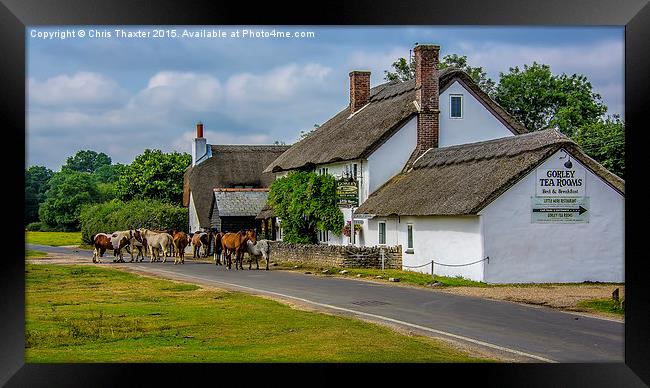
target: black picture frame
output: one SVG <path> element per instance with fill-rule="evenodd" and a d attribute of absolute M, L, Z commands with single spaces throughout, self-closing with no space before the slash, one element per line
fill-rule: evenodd
<path fill-rule="evenodd" d="M 254 378 L 264 381 L 306 383 L 314 378 L 321 378 L 325 384 L 345 382 L 415 383 L 420 376 L 428 384 L 442 384 L 446 375 L 464 385 L 469 382 L 493 386 L 609 386 L 632 387 L 650 384 L 649 293 L 643 245 L 645 230 L 641 223 L 644 211 L 642 206 L 645 138 L 644 113 L 649 104 L 648 87 L 650 83 L 650 7 L 647 0 L 612 1 L 608 0 L 526 0 L 459 0 L 451 2 L 399 1 L 345 1 L 318 3 L 261 2 L 254 5 L 248 2 L 182 1 L 0 0 L 0 86 L 0 114 L 10 166 L 4 170 L 6 207 L 15 213 L 7 217 L 5 237 L 10 248 L 2 263 L 0 341 L 0 383 L 9 386 L 125 386 L 155 383 L 188 385 L 190 381 L 206 379 L 211 385 L 226 382 L 227 375 L 247 384 Z M 8 201 L 23 198 L 25 152 L 18 144 L 25 139 L 25 32 L 26 27 L 38 25 L 119 25 L 444 25 L 595 26 L 612 25 L 625 26 L 625 64 L 626 186 L 625 274 L 626 282 L 625 363 L 583 364 L 552 364 L 328 365 L 297 365 L 99 364 L 24 364 L 25 285 L 24 270 L 24 232 L 21 227 L 21 209 Z M 306 381 L 296 377 L 296 370 L 307 373 Z"/>

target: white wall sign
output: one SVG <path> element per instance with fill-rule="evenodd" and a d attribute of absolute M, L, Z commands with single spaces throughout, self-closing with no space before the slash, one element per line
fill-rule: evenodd
<path fill-rule="evenodd" d="M 553 169 L 538 169 L 536 172 L 536 195 L 539 197 L 549 196 L 568 197 L 584 197 L 585 193 L 585 188 L 586 178 L 584 169 L 576 170 L 574 163 L 571 168 L 562 167 Z"/>
<path fill-rule="evenodd" d="M 556 197 L 532 197 L 531 216 L 531 223 L 589 223 L 589 197 L 562 198 Z"/>

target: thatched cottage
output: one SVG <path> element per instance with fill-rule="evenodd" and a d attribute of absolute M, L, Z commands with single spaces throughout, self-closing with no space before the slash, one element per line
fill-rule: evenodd
<path fill-rule="evenodd" d="M 358 199 L 340 206 L 346 221 L 361 225 L 361 232 L 346 237 L 320 231 L 321 243 L 366 246 L 402 245 L 404 268 L 430 273 L 433 259 L 435 273 L 495 283 L 510 282 L 547 282 L 624 281 L 624 181 L 583 153 L 579 146 L 554 129 L 531 133 L 479 88 L 465 72 L 457 69 L 438 70 L 439 45 L 420 45 L 415 47 L 416 78 L 405 82 L 389 82 L 370 88 L 370 73 L 365 71 L 350 72 L 350 104 L 267 166 L 264 172 L 283 175 L 292 170 L 305 169 L 347 178 L 358 186 Z"/>
<path fill-rule="evenodd" d="M 267 201 L 269 187 L 275 178 L 273 174 L 262 172 L 266 166 L 288 149 L 287 145 L 209 145 L 203 135 L 203 123 L 197 123 L 197 134 L 192 143 L 192 164 L 185 173 L 184 180 L 183 205 L 189 208 L 189 232 L 213 229 L 221 231 L 235 231 L 247 229 L 259 229 L 259 223 L 255 218 L 263 209 Z"/>

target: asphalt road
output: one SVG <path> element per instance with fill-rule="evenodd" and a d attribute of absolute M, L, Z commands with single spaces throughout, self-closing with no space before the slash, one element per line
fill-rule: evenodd
<path fill-rule="evenodd" d="M 536 362 L 624 362 L 624 324 L 616 321 L 586 317 L 542 307 L 527 306 L 514 303 L 444 293 L 433 290 L 352 279 L 309 275 L 289 271 L 271 270 L 228 270 L 221 266 L 186 261 L 184 265 L 173 265 L 173 257 L 165 263 L 156 262 L 128 263 L 129 256 L 125 255 L 126 264 L 119 264 L 137 271 L 155 273 L 161 276 L 209 284 L 219 287 L 288 299 L 318 308 L 401 326 L 417 332 L 477 346 L 521 360 Z M 27 244 L 27 248 L 50 252 L 66 253 L 86 258 L 91 263 L 92 252 L 87 251 Z M 115 266 L 110 255 L 104 255 L 102 266 Z"/>

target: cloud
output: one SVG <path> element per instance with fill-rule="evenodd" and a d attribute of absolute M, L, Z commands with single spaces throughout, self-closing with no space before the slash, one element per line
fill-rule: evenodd
<path fill-rule="evenodd" d="M 367 70 L 371 71 L 371 87 L 385 82 L 384 78 L 384 70 L 393 71 L 391 64 L 399 58 L 403 58 L 408 59 L 409 55 L 409 47 L 405 46 L 403 47 L 394 47 L 384 50 L 376 52 L 362 51 L 355 51 L 350 54 L 347 60 L 348 73 L 352 70 Z"/>
<path fill-rule="evenodd" d="M 519 44 L 488 42 L 479 44 L 468 42 L 461 43 L 459 55 L 467 55 L 469 65 L 483 67 L 491 78 L 498 82 L 500 72 L 508 73 L 510 67 L 518 66 L 522 70 L 524 64 L 530 65 L 534 62 L 548 64 L 554 74 L 584 74 L 592 84 L 593 91 L 600 94 L 609 108 L 609 113 L 623 113 L 624 67 L 624 42 L 617 40 L 601 40 L 590 44 L 552 45 L 534 46 Z"/>
<path fill-rule="evenodd" d="M 83 71 L 70 75 L 59 75 L 40 82 L 33 78 L 29 78 L 28 85 L 28 95 L 30 103 L 47 106 L 78 106 L 119 104 L 125 98 L 126 93 L 116 82 L 101 74 L 90 72 Z"/>
<path fill-rule="evenodd" d="M 128 107 L 135 109 L 146 109 L 163 110 L 173 108 L 199 112 L 212 110 L 222 99 L 222 86 L 218 79 L 208 74 L 188 72 L 160 71 L 150 78 L 146 88 L 140 91 L 129 103 Z"/>
<path fill-rule="evenodd" d="M 331 71 L 331 68 L 313 63 L 302 65 L 292 63 L 287 65 L 281 66 L 260 74 L 244 73 L 236 74 L 230 77 L 226 84 L 226 93 L 229 101 L 243 102 L 264 102 L 275 101 L 282 99 L 292 98 L 305 89 L 311 89 L 315 86 L 322 86 L 326 78 Z"/>

